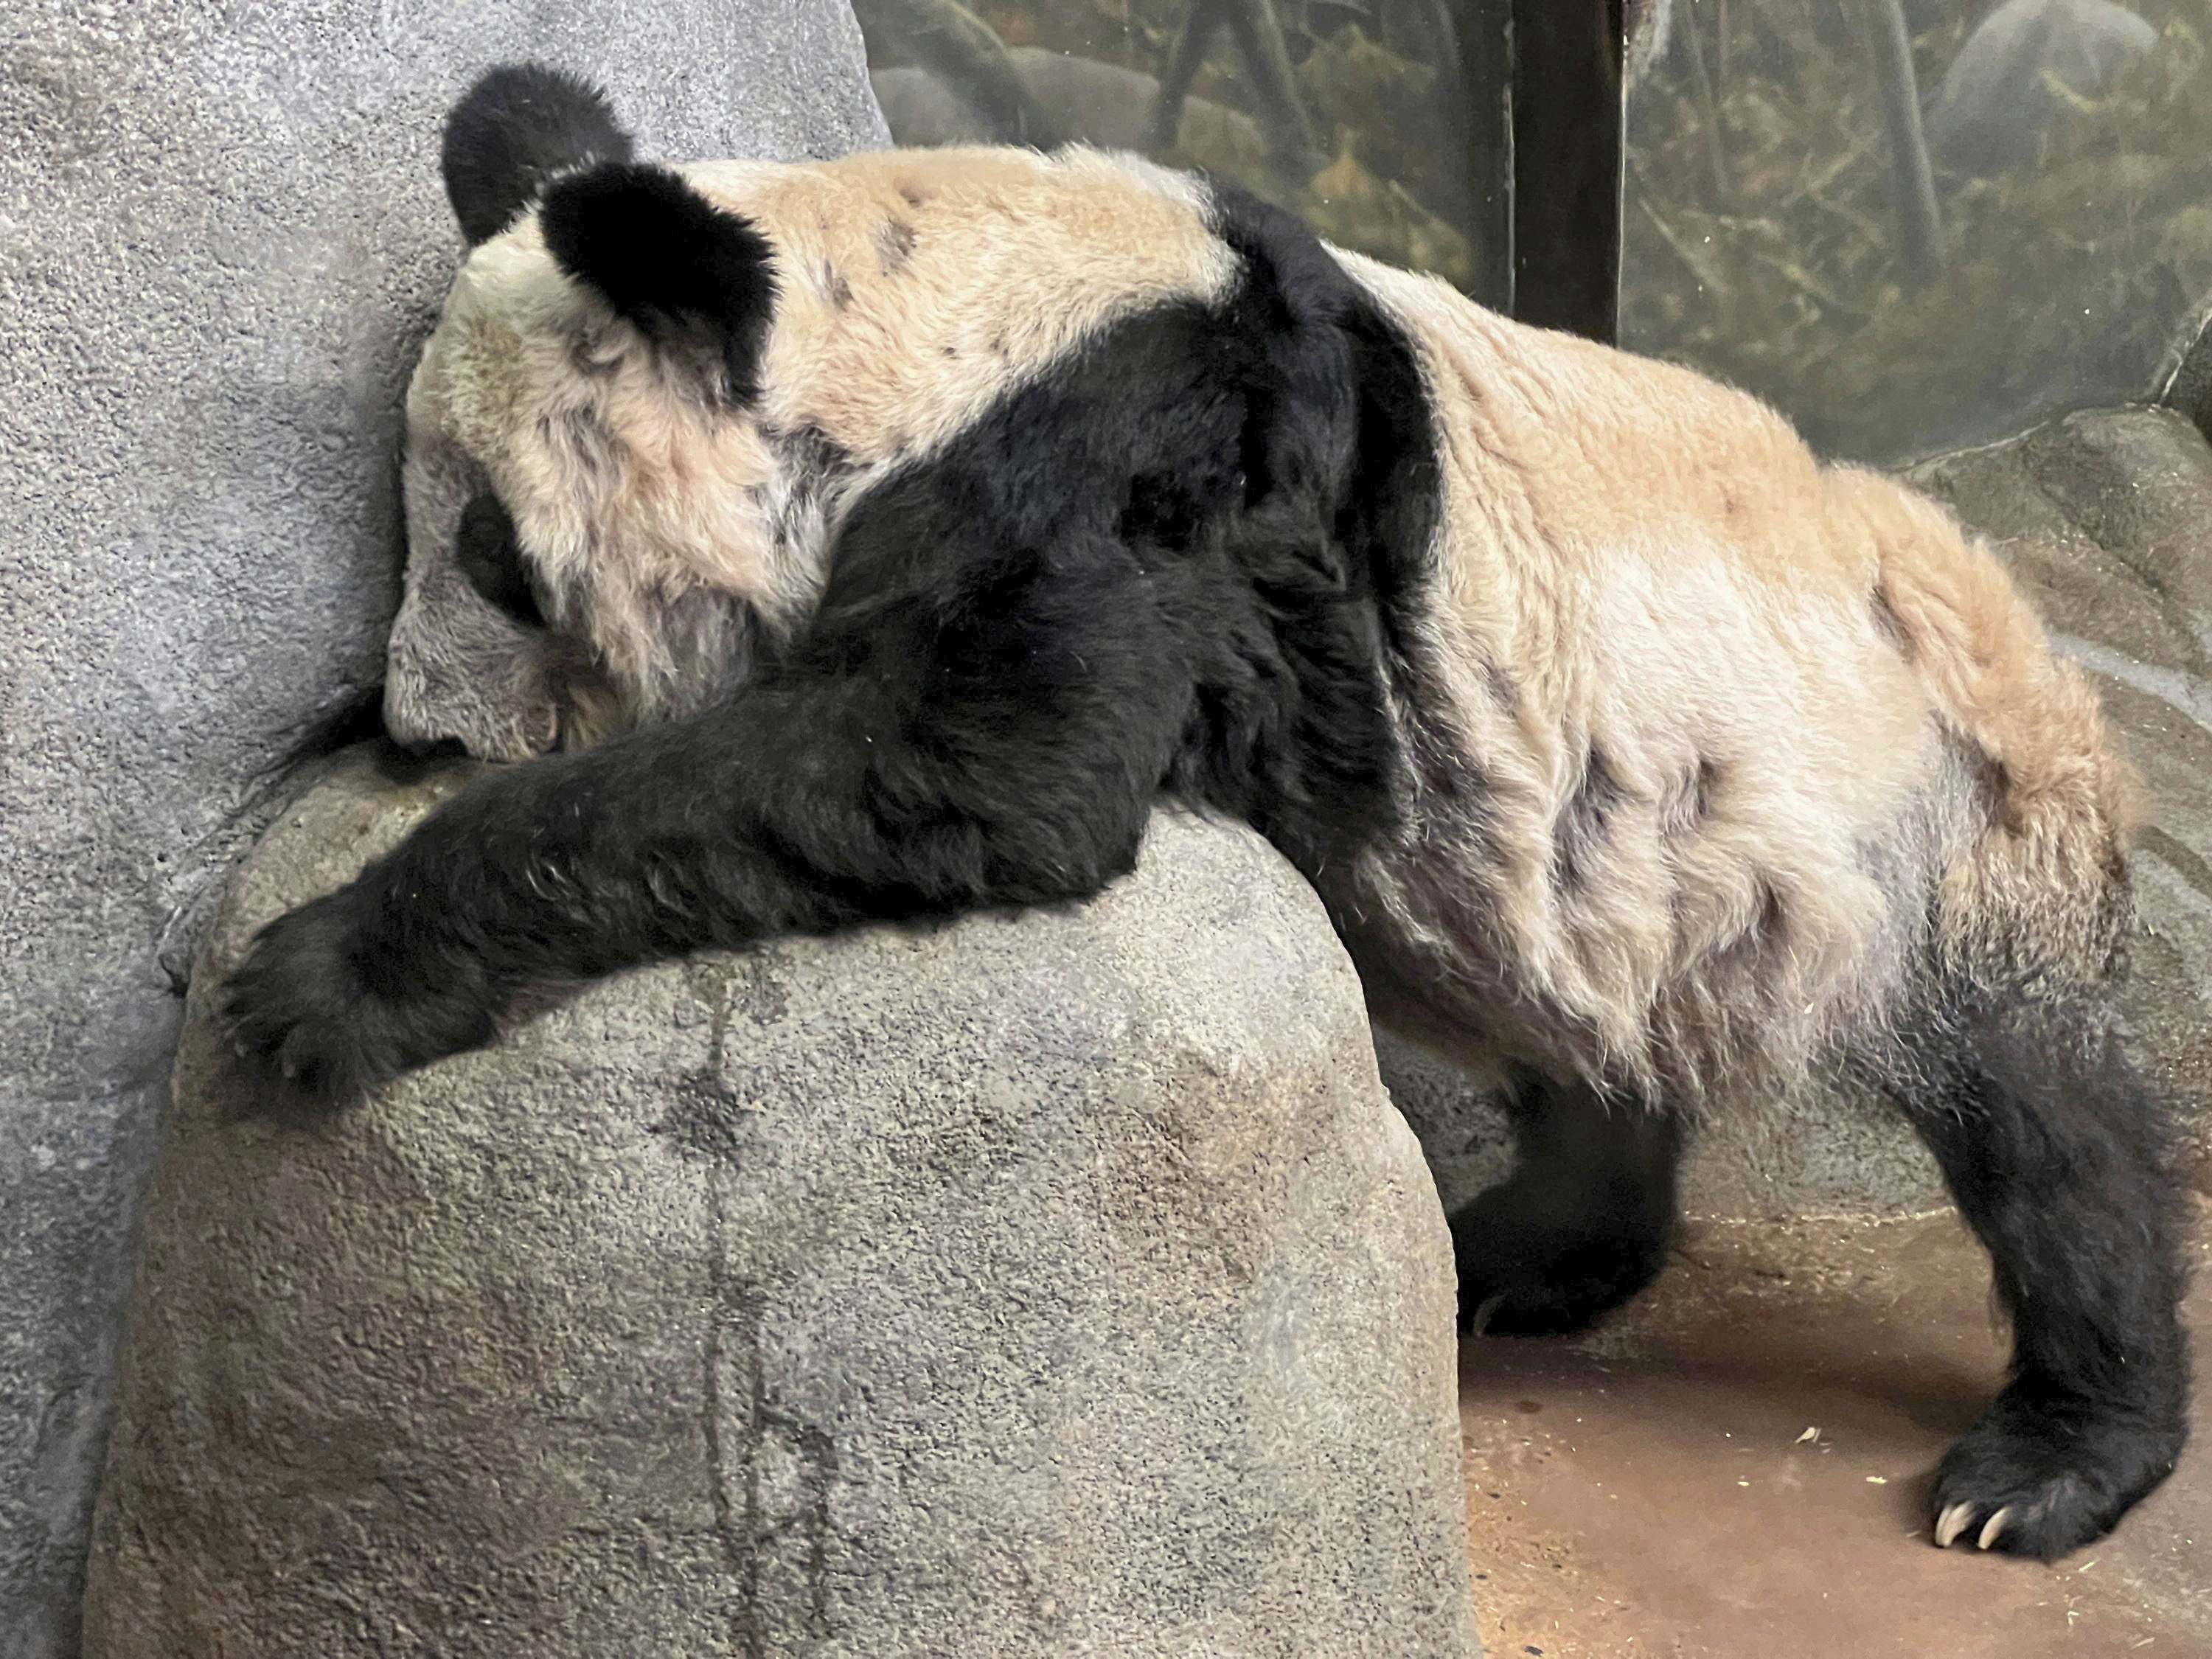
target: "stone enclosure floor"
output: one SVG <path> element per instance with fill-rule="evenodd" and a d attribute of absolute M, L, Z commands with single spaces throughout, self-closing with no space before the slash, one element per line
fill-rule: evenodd
<path fill-rule="evenodd" d="M 2106 1540 L 2052 1566 L 1934 1549 L 1925 1528 L 1926 1479 L 1945 1444 L 1975 1419 L 1998 1382 L 2005 1351 L 1989 1304 L 1987 1260 L 1948 1212 L 1902 1219 L 1692 1223 L 1656 1290 L 1595 1334 L 1559 1340 L 1483 1340 L 1462 1345 L 1461 1403 L 1477 1607 L 1488 1659 L 1874 1659 L 1891 1654 L 1952 1659 L 2212 1656 L 2212 1390 L 2200 1383 L 2195 1442 L 2177 1474 Z M 2212 1382 L 2212 1207 L 2200 1207 L 2192 1251 L 2197 1277 L 2189 1310 L 2199 1377 Z"/>

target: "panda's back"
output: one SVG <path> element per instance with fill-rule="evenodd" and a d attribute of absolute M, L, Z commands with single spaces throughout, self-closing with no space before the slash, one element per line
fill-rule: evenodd
<path fill-rule="evenodd" d="M 1408 715 L 1411 751 L 1448 754 L 1485 786 L 1475 796 L 1416 777 L 1404 844 L 1376 860 L 1365 902 L 1392 917 L 1395 939 L 1432 941 L 1393 965 L 1407 984 L 1472 983 L 1482 1006 L 1455 1007 L 1448 1022 L 1463 1041 L 1497 1016 L 1498 985 L 1537 988 L 1545 1014 L 1517 1040 L 1543 1064 L 1693 1092 L 1758 1054 L 1800 1063 L 1856 1008 L 1888 994 L 1934 923 L 1956 959 L 2000 973 L 2032 939 L 2035 969 L 2089 978 L 2102 971 L 2126 908 L 2118 849 L 2126 816 L 2123 767 L 2106 744 L 2092 690 L 2051 648 L 1995 557 L 1939 508 L 1891 478 L 1820 463 L 1784 420 L 1755 399 L 1684 369 L 1521 325 L 1473 306 L 1440 284 L 1347 255 L 1346 264 L 1418 343 L 1439 432 L 1445 501 L 1422 632 L 1433 684 Z M 1425 849 L 1441 843 L 1482 849 L 1440 887 Z M 1487 980 L 1462 958 L 1468 939 L 1502 961 Z"/>
<path fill-rule="evenodd" d="M 775 317 L 763 356 L 758 419 L 769 428 L 817 434 L 863 476 L 933 452 L 973 425 L 983 410 L 1124 319 L 1168 301 L 1217 299 L 1235 283 L 1239 262 L 1211 225 L 1206 193 L 1197 180 L 1129 156 L 1077 149 L 1053 154 L 982 148 L 875 153 L 806 164 L 701 163 L 683 171 L 709 198 L 751 219 L 775 250 Z"/>

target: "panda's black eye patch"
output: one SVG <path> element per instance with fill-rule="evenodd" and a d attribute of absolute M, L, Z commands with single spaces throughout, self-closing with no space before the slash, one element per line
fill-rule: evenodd
<path fill-rule="evenodd" d="M 544 619 L 511 516 L 495 495 L 487 490 L 474 495 L 464 507 L 457 532 L 456 554 L 461 570 L 481 597 L 520 623 L 534 628 L 544 627 Z"/>

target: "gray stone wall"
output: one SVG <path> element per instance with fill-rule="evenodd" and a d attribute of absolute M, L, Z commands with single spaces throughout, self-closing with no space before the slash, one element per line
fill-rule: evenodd
<path fill-rule="evenodd" d="M 601 77 L 648 149 L 668 156 L 823 155 L 883 142 L 855 28 L 842 0 L 321 0 L 278 7 L 208 0 L 18 0 L 0 10 L 0 1659 L 49 1659 L 74 1650 L 80 1565 L 138 1195 L 156 1139 L 186 968 L 218 878 L 267 818 L 299 738 L 377 680 L 398 577 L 397 446 L 404 380 L 459 252 L 435 172 L 439 119 L 469 78 L 494 61 L 531 55 Z"/>

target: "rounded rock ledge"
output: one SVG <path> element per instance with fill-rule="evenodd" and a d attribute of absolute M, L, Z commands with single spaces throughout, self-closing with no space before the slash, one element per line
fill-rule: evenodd
<path fill-rule="evenodd" d="M 1393 1659 L 1473 1656 L 1455 1401 L 1452 1262 L 1439 1205 L 1416 1142 L 1379 1085 L 1357 981 L 1314 896 L 1254 834 L 1162 812 L 1136 874 L 1086 906 L 793 940 L 641 970 L 596 987 L 489 1049 L 418 1073 L 355 1113 L 312 1130 L 231 1121 L 211 996 L 254 927 L 350 875 L 465 779 L 465 764 L 398 771 L 372 751 L 351 754 L 283 818 L 235 879 L 194 981 L 174 1081 L 177 1116 L 155 1183 L 86 1603 L 85 1659 L 339 1659 L 414 1652 L 544 1659 L 792 1655 Z"/>

